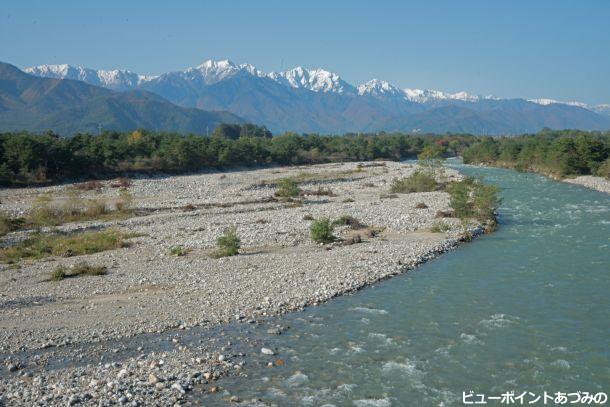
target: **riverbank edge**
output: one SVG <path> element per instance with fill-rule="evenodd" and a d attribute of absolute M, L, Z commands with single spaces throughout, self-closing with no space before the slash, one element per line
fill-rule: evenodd
<path fill-rule="evenodd" d="M 590 175 L 573 175 L 566 177 L 561 177 L 547 171 L 541 169 L 531 168 L 524 170 L 517 169 L 517 166 L 506 162 L 498 162 L 494 163 L 470 163 L 465 165 L 470 165 L 482 167 L 489 167 L 507 169 L 521 172 L 532 173 L 544 176 L 552 180 L 579 186 L 589 189 L 608 194 L 610 194 L 610 180 L 598 176 Z"/>

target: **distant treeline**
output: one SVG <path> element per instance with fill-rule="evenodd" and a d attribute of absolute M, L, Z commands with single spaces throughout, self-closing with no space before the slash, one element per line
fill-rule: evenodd
<path fill-rule="evenodd" d="M 136 172 L 155 172 L 180 173 L 203 170 L 268 165 L 295 165 L 345 161 L 361 161 L 379 159 L 398 160 L 417 157 L 426 145 L 437 145 L 445 156 L 463 155 L 470 162 L 485 162 L 493 164 L 501 160 L 510 163 L 523 160 L 528 163 L 539 165 L 566 161 L 564 154 L 571 155 L 573 143 L 577 151 L 596 151 L 589 154 L 584 166 L 574 166 L 574 174 L 599 172 L 600 168 L 607 167 L 609 133 L 567 132 L 545 132 L 529 136 L 496 139 L 466 135 L 417 135 L 394 133 L 362 134 L 347 134 L 342 136 L 302 135 L 287 133 L 273 137 L 266 128 L 248 124 L 246 125 L 219 125 L 210 137 L 138 130 L 131 132 L 107 132 L 100 135 L 79 134 L 65 139 L 52 133 L 32 134 L 25 132 L 0 133 L 0 184 L 4 186 L 53 183 L 69 180 L 104 178 Z"/>
<path fill-rule="evenodd" d="M 462 152 L 464 163 L 483 164 L 512 168 L 524 171 L 533 171 L 560 177 L 575 175 L 596 175 L 610 178 L 610 132 L 589 132 L 574 130 L 553 131 L 549 130 L 544 130 L 536 134 L 513 137 L 503 137 L 497 138 L 483 137 Z"/>

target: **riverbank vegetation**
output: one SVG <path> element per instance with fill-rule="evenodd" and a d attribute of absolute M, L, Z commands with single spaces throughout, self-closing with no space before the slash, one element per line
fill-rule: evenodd
<path fill-rule="evenodd" d="M 500 191 L 497 186 L 482 183 L 481 181 L 471 177 L 467 177 L 462 180 L 453 182 L 447 185 L 447 190 L 450 195 L 450 205 L 453 210 L 452 216 L 465 220 L 470 218 L 474 218 L 486 224 L 488 228 L 493 229 L 496 225 L 496 210 L 501 203 L 501 199 L 498 195 Z"/>
<path fill-rule="evenodd" d="M 237 131 L 236 125 L 225 131 L 218 131 L 209 137 L 145 131 L 123 132 L 106 132 L 100 135 L 79 134 L 73 137 L 63 138 L 52 133 L 34 134 L 22 132 L 0 133 L 0 186 L 56 183 L 68 180 L 101 179 L 134 172 L 156 173 L 163 172 L 172 174 L 209 169 L 221 169 L 267 165 L 298 165 L 348 161 L 363 161 L 379 159 L 398 160 L 408 158 L 416 158 L 426 145 L 436 144 L 450 155 L 456 155 L 476 139 L 466 136 L 444 136 L 397 134 L 348 134 L 343 136 L 299 135 L 289 132 L 271 138 L 267 130 L 254 126 L 246 132 Z"/>
<path fill-rule="evenodd" d="M 458 134 L 438 135 L 403 134 L 399 133 L 349 134 L 338 136 L 286 133 L 272 137 L 266 128 L 250 125 L 220 126 L 210 137 L 138 130 L 131 132 L 106 132 L 100 135 L 79 134 L 73 137 L 63 138 L 52 133 L 32 134 L 24 132 L 0 133 L 0 185 L 7 186 L 56 183 L 68 180 L 102 179 L 132 173 L 180 173 L 204 170 L 271 165 L 300 165 L 347 161 L 397 160 L 418 158 L 434 173 L 439 164 L 439 157 L 457 156 L 462 155 L 467 163 L 484 163 L 528 170 L 542 170 L 562 175 L 591 174 L 609 176 L 610 132 L 557 131 L 545 130 L 533 135 L 496 138 Z"/>
<path fill-rule="evenodd" d="M 610 132 L 587 132 L 574 130 L 558 131 L 546 130 L 534 135 L 526 135 L 517 137 L 481 138 L 463 151 L 463 158 L 465 163 L 482 164 L 512 168 L 517 170 L 538 172 L 558 177 L 562 177 L 578 175 L 596 175 L 610 179 Z"/>

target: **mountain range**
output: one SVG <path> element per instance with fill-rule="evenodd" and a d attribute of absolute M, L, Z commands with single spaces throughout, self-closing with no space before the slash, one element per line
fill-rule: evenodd
<path fill-rule="evenodd" d="M 64 136 L 80 132 L 96 133 L 102 128 L 106 130 L 130 130 L 141 128 L 201 134 L 211 130 L 220 123 L 243 123 L 242 119 L 235 115 L 227 112 L 212 112 L 177 106 L 156 94 L 139 89 L 128 90 L 120 92 L 88 84 L 79 80 L 42 78 L 28 74 L 9 64 L 0 63 L 0 131 L 19 130 L 39 131 L 52 130 Z"/>
<path fill-rule="evenodd" d="M 113 91 L 116 98 L 120 93 L 143 92 L 147 95 L 155 94 L 176 105 L 187 108 L 228 111 L 250 122 L 267 125 L 273 132 L 285 131 L 333 133 L 385 131 L 424 132 L 466 132 L 478 134 L 513 134 L 537 131 L 545 127 L 558 129 L 573 128 L 596 130 L 610 129 L 610 105 L 591 106 L 575 102 L 563 103 L 548 99 L 503 99 L 492 96 L 479 96 L 465 92 L 449 93 L 436 90 L 402 89 L 385 81 L 375 79 L 355 87 L 345 81 L 337 74 L 321 69 L 306 69 L 299 67 L 286 71 L 266 73 L 249 64 L 236 64 L 228 60 L 216 61 L 208 60 L 198 66 L 154 76 L 140 74 L 124 70 L 99 70 L 67 65 L 42 65 L 24 69 L 27 73 L 40 77 L 80 81 Z"/>

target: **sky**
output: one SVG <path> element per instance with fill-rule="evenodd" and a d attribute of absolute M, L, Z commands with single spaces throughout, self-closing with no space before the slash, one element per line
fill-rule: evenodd
<path fill-rule="evenodd" d="M 34 0 L 24 1 L 2 0 L 0 7 L 0 60 L 24 68 L 32 65 L 66 63 L 101 69 L 127 69 L 144 74 L 158 74 L 198 65 L 207 59 L 229 59 L 237 63 L 250 63 L 266 72 L 290 69 L 298 65 L 308 68 L 323 68 L 337 73 L 350 84 L 357 85 L 373 78 L 383 79 L 400 87 L 437 89 L 450 92 L 464 91 L 484 95 L 531 98 L 545 97 L 565 101 L 574 100 L 592 104 L 610 103 L 610 0 L 468 1 L 357 1 L 263 1 L 180 1 L 99 1 Z"/>

